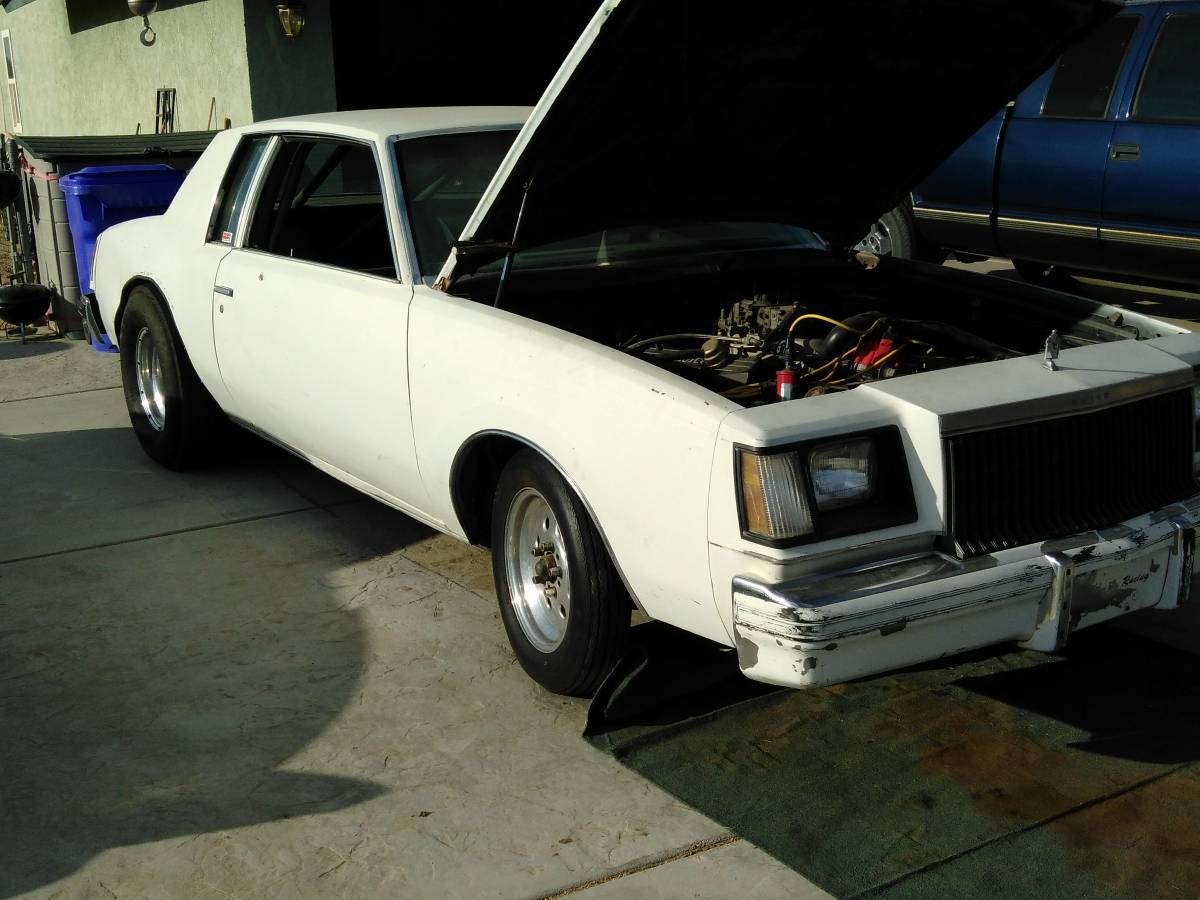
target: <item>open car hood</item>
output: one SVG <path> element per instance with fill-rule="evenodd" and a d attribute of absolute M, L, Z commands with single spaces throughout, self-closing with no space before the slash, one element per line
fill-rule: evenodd
<path fill-rule="evenodd" d="M 444 284 L 504 255 L 513 242 L 518 250 L 624 226 L 731 221 L 775 222 L 810 227 L 836 246 L 850 246 L 997 110 L 1046 69 L 1064 49 L 1121 8 L 1108 0 L 792 0 L 606 0 L 555 76 L 472 215 L 441 275 Z"/>

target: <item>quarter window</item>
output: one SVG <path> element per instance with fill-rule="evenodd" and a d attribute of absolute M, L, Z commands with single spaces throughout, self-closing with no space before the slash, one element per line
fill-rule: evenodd
<path fill-rule="evenodd" d="M 16 79 L 15 66 L 10 31 L 4 30 L 0 35 L 0 42 L 3 46 L 6 79 L 8 88 L 9 108 L 13 133 L 20 133 L 22 129 L 22 117 Z"/>
<path fill-rule="evenodd" d="M 1141 120 L 1192 122 L 1200 121 L 1200 14 L 1178 14 L 1169 16 L 1165 22 L 1147 66 L 1134 108 L 1134 118 Z"/>
<path fill-rule="evenodd" d="M 254 174 L 269 143 L 269 136 L 249 139 L 240 147 L 221 190 L 215 209 L 208 240 L 229 244 L 233 242 L 248 197 Z"/>
<path fill-rule="evenodd" d="M 1087 119 L 1104 119 L 1107 115 L 1112 95 L 1128 48 L 1140 22 L 1140 15 L 1113 18 L 1086 40 L 1067 51 L 1059 61 L 1042 110 L 1042 116 L 1050 118 Z"/>
<path fill-rule="evenodd" d="M 380 178 L 373 151 L 365 145 L 334 141 L 319 141 L 285 137 L 270 167 L 254 211 L 246 246 L 261 251 L 390 278 L 397 277 Z"/>

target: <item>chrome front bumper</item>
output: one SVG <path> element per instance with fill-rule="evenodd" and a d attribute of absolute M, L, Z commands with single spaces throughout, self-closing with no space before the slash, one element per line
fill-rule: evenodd
<path fill-rule="evenodd" d="M 1103 531 L 966 561 L 937 553 L 894 559 L 851 570 L 768 585 L 747 577 L 734 577 L 732 587 L 736 644 L 742 671 L 755 680 L 799 688 L 833 684 L 1011 640 L 1031 649 L 1051 651 L 1063 646 L 1071 632 L 1142 608 L 1173 609 L 1185 602 L 1191 591 L 1195 536 L 1200 517 L 1200 496 Z"/>

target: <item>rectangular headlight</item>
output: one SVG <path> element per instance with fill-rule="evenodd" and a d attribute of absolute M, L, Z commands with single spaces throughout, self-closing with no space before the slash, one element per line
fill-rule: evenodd
<path fill-rule="evenodd" d="M 809 453 L 809 470 L 817 509 L 823 512 L 852 506 L 870 500 L 874 492 L 876 472 L 876 460 L 875 443 L 870 437 L 822 445 L 815 448 Z"/>
<path fill-rule="evenodd" d="M 901 431 L 893 425 L 837 437 L 828 437 L 769 448 L 735 446 L 735 463 L 741 531 L 745 540 L 779 547 L 790 547 L 912 523 L 919 519 Z"/>
<path fill-rule="evenodd" d="M 764 455 L 741 451 L 739 464 L 743 509 L 746 529 L 752 534 L 770 540 L 786 540 L 813 534 L 813 524 L 800 454 L 793 452 Z"/>

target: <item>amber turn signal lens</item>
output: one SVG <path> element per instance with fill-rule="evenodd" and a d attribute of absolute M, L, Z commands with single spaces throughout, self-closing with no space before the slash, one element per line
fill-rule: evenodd
<path fill-rule="evenodd" d="M 799 454 L 793 452 L 762 455 L 740 450 L 739 465 L 744 526 L 750 534 L 770 540 L 785 540 L 808 535 L 813 532 L 813 523 Z"/>

